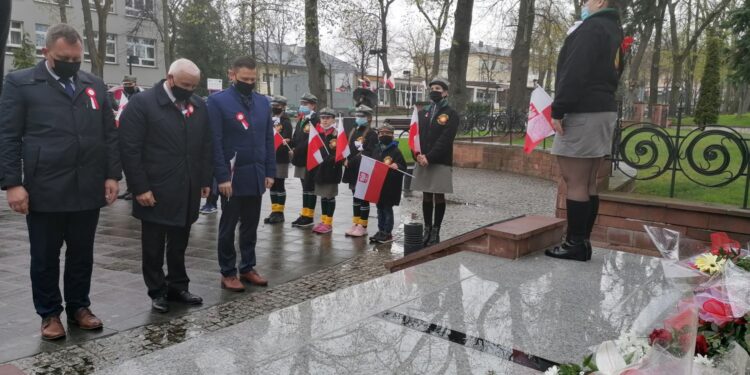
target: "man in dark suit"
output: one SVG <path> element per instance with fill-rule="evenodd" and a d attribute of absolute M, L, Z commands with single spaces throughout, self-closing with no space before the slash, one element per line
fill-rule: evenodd
<path fill-rule="evenodd" d="M 6 191 L 9 204 L 14 211 L 26 215 L 31 251 L 30 271 L 35 309 L 42 318 L 41 336 L 45 339 L 58 339 L 66 334 L 59 317 L 63 310 L 59 286 L 59 258 L 62 245 L 66 244 L 64 279 L 65 308 L 68 321 L 84 329 L 100 329 L 103 323 L 89 310 L 89 295 L 93 261 L 93 246 L 100 208 L 116 200 L 121 172 L 114 119 L 106 94 L 107 88 L 100 79 L 79 69 L 83 51 L 81 38 L 76 30 L 64 23 L 49 27 L 43 52 L 46 58 L 35 67 L 8 74 L 0 102 L 0 168 L 4 173 L 0 186 Z"/>
<path fill-rule="evenodd" d="M 223 211 L 220 220 L 218 247 L 219 264 L 222 276 L 221 283 L 223 288 L 233 291 L 244 291 L 244 287 L 237 277 L 238 272 L 234 242 L 236 226 L 240 222 L 240 250 L 241 260 L 239 268 L 240 278 L 256 285 L 266 286 L 268 282 L 254 269 L 256 264 L 255 247 L 263 192 L 273 186 L 276 169 L 273 128 L 270 103 L 265 96 L 254 92 L 257 75 L 256 63 L 251 57 L 238 57 L 229 71 L 230 78 L 234 83 L 229 88 L 208 97 L 208 108 L 214 143 L 214 170 L 223 201 Z"/>
<path fill-rule="evenodd" d="M 121 117 L 119 132 L 121 157 L 129 189 L 135 196 L 133 203 L 133 216 L 142 221 L 142 265 L 143 275 L 154 310 L 163 313 L 169 310 L 168 299 L 188 304 L 202 304 L 202 298 L 188 292 L 189 279 L 186 273 L 184 258 L 192 223 L 197 220 L 201 197 L 208 197 L 212 180 L 210 131 L 205 103 L 193 93 L 200 81 L 200 69 L 188 59 L 177 59 L 170 67 L 167 78 L 152 88 L 132 98 Z M 163 268 L 165 245 L 166 249 L 168 276 L 164 275 Z"/>

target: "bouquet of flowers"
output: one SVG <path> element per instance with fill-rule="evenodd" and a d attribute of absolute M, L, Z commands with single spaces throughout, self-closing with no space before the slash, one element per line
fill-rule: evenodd
<path fill-rule="evenodd" d="M 621 335 L 618 339 L 602 343 L 580 364 L 565 364 L 547 369 L 546 375 L 557 375 L 601 374 L 606 375 L 663 374 L 690 374 L 711 375 L 750 374 L 750 325 L 750 257 L 748 251 L 740 248 L 739 244 L 724 233 L 713 233 L 711 248 L 681 247 L 678 232 L 663 228 L 645 227 L 662 255 L 664 274 L 670 280 L 690 281 L 686 283 L 673 283 L 671 289 L 653 300 L 642 310 L 629 331 Z"/>

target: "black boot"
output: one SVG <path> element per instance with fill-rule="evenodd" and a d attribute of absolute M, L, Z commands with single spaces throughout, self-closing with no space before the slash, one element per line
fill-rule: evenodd
<path fill-rule="evenodd" d="M 266 223 L 269 224 L 276 224 L 283 223 L 285 220 L 283 212 L 274 212 L 266 219 Z"/>
<path fill-rule="evenodd" d="M 599 206 L 599 195 L 589 195 L 590 208 L 589 219 L 587 223 L 587 229 L 585 238 L 588 249 L 588 253 L 587 260 L 591 260 L 592 249 L 590 241 L 592 231 L 598 214 Z"/>
<path fill-rule="evenodd" d="M 422 242 L 422 244 L 426 246 L 430 238 L 430 236 L 432 228 L 431 226 L 425 225 L 423 229 Z"/>
<path fill-rule="evenodd" d="M 551 249 L 545 251 L 546 255 L 554 258 L 586 261 L 591 258 L 591 248 L 590 243 L 586 238 L 590 214 L 590 202 L 567 200 L 567 212 L 568 232 L 564 243 Z"/>
<path fill-rule="evenodd" d="M 429 238 L 427 243 L 426 246 L 431 246 L 440 242 L 439 231 L 440 233 L 440 227 L 438 226 L 433 226 L 431 229 Z"/>

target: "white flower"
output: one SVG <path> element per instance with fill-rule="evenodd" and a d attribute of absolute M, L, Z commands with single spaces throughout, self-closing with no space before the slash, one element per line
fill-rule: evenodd
<path fill-rule="evenodd" d="M 712 369 L 715 365 L 713 359 L 709 358 L 706 356 L 700 354 L 696 354 L 694 358 L 694 363 L 708 367 L 712 367 Z"/>
<path fill-rule="evenodd" d="M 545 371 L 544 375 L 557 375 L 559 374 L 559 370 L 557 366 L 552 366 Z"/>
<path fill-rule="evenodd" d="M 650 346 L 647 339 L 639 337 L 632 332 L 626 332 L 621 335 L 615 342 L 623 357 L 629 357 L 628 365 L 636 363 L 647 353 L 650 348 Z"/>

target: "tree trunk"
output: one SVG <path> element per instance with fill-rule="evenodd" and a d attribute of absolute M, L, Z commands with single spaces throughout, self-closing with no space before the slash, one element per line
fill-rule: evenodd
<path fill-rule="evenodd" d="M 529 58 L 535 14 L 534 13 L 535 0 L 520 0 L 518 23 L 514 46 L 511 56 L 512 64 L 509 94 L 509 109 L 516 111 L 527 111 L 529 102 L 527 85 L 529 66 Z"/>
<path fill-rule="evenodd" d="M 173 51 L 170 34 L 171 28 L 170 11 L 169 7 L 168 0 L 164 0 L 161 5 L 162 7 L 162 23 L 163 33 L 162 38 L 164 53 L 164 67 L 165 73 L 168 69 L 168 66 L 172 63 L 173 59 Z"/>
<path fill-rule="evenodd" d="M 470 37 L 474 0 L 457 0 L 457 5 L 454 17 L 454 31 L 450 51 L 448 69 L 448 77 L 450 84 L 450 101 L 453 108 L 460 113 L 465 110 L 468 99 L 468 91 L 466 85 L 466 76 L 470 47 Z"/>
<path fill-rule="evenodd" d="M 68 23 L 66 11 L 66 4 L 68 0 L 59 0 L 57 1 L 59 10 L 60 18 L 60 23 L 64 23 L 66 24 Z"/>
<path fill-rule="evenodd" d="M 310 92 L 318 98 L 318 106 L 321 108 L 327 106 L 327 99 L 325 89 L 325 80 L 326 70 L 321 60 L 320 53 L 320 45 L 318 21 L 318 4 L 317 0 L 305 0 L 305 30 L 306 34 L 305 41 L 305 58 L 308 71 L 308 81 Z"/>
<path fill-rule="evenodd" d="M 690 51 L 680 51 L 679 38 L 677 31 L 677 19 L 675 15 L 675 10 L 677 3 L 672 3 L 671 0 L 669 5 L 670 21 L 670 32 L 671 36 L 673 61 L 672 62 L 672 78 L 669 96 L 669 116 L 675 116 L 679 105 L 680 85 L 682 83 L 683 67 L 685 56 Z"/>
<path fill-rule="evenodd" d="M 653 108 L 658 102 L 659 78 L 660 69 L 661 50 L 663 26 L 663 19 L 665 8 L 662 8 L 659 16 L 656 21 L 655 27 L 656 29 L 651 67 L 649 87 L 649 94 L 648 107 L 649 115 L 653 112 Z M 669 0 L 662 0 L 663 3 Z"/>
<path fill-rule="evenodd" d="M 89 58 L 91 65 L 91 73 L 101 78 L 103 74 L 103 68 L 100 61 L 98 60 L 97 47 L 95 40 L 95 36 L 93 28 L 93 23 L 91 15 L 91 9 L 89 0 L 81 0 L 83 10 L 85 42 L 89 52 Z"/>
<path fill-rule="evenodd" d="M 256 47 L 255 43 L 256 31 L 256 23 L 257 17 L 256 10 L 257 6 L 256 4 L 256 0 L 251 0 L 251 15 L 250 19 L 251 23 L 250 28 L 250 45 L 251 55 L 254 60 L 256 57 Z M 315 19 L 316 39 L 318 39 L 317 24 L 317 0 L 315 2 L 316 11 L 315 9 Z M 318 42 L 319 45 L 319 39 Z"/>
<path fill-rule="evenodd" d="M 107 36 L 107 18 L 111 8 L 112 0 L 96 0 L 96 8 L 98 20 L 98 37 L 99 35 L 97 50 L 97 59 L 99 62 L 99 77 L 104 78 L 104 66 L 106 62 Z"/>
<path fill-rule="evenodd" d="M 440 51 L 442 35 L 442 32 L 439 33 L 435 32 L 435 38 L 433 55 L 433 59 L 431 72 L 432 78 L 437 77 L 440 73 Z"/>
<path fill-rule="evenodd" d="M 382 33 L 381 34 L 381 45 L 380 49 L 384 52 L 379 55 L 381 59 L 383 66 L 383 78 L 386 74 L 392 79 L 392 74 L 388 60 L 388 49 L 387 51 L 388 42 L 387 19 L 388 11 L 387 6 L 384 10 L 381 6 L 381 15 L 380 20 Z M 389 101 L 389 108 L 396 108 L 396 93 L 395 89 L 389 89 L 387 93 Z"/>
<path fill-rule="evenodd" d="M 628 86 L 629 90 L 627 98 L 629 105 L 636 101 L 636 91 L 638 87 L 640 68 L 651 38 L 652 37 L 655 21 L 659 13 L 658 12 L 647 22 L 637 50 L 630 63 L 628 79 Z"/>

